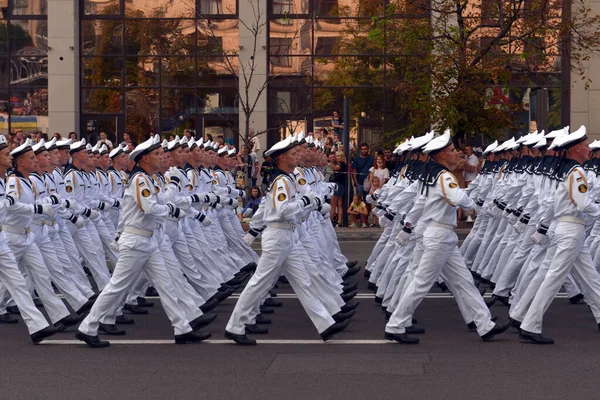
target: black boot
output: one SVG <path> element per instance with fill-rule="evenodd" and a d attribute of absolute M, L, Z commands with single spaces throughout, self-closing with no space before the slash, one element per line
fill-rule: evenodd
<path fill-rule="evenodd" d="M 108 335 L 119 336 L 126 335 L 126 331 L 117 327 L 115 324 L 105 324 L 101 323 L 100 322 L 98 331 Z"/>
<path fill-rule="evenodd" d="M 320 334 L 321 336 L 323 341 L 326 341 L 330 339 L 336 334 L 342 331 L 348 326 L 350 321 L 348 320 L 344 320 L 346 321 L 336 323 L 332 325 Z"/>
<path fill-rule="evenodd" d="M 409 337 L 406 333 L 402 334 L 397 334 L 389 333 L 385 332 L 384 338 L 391 341 L 395 341 L 402 344 L 418 344 L 420 339 Z"/>
<path fill-rule="evenodd" d="M 53 326 L 49 326 L 45 328 L 30 335 L 31 339 L 32 340 L 34 344 L 38 344 L 45 339 L 57 333 L 57 329 Z"/>
<path fill-rule="evenodd" d="M 175 344 L 186 344 L 190 342 L 194 343 L 203 341 L 210 338 L 212 336 L 211 333 L 191 331 L 187 333 L 179 335 L 175 335 Z"/>
<path fill-rule="evenodd" d="M 225 331 L 224 337 L 228 339 L 233 341 L 237 344 L 245 346 L 254 346 L 257 344 L 256 340 L 250 339 L 244 334 L 242 335 L 236 334 L 230 333 L 232 332 Z"/>
<path fill-rule="evenodd" d="M 192 321 L 190 321 L 190 325 L 193 330 L 196 331 L 208 325 L 214 321 L 216 319 L 217 315 L 214 313 L 207 313 L 198 317 Z"/>
<path fill-rule="evenodd" d="M 100 340 L 97 335 L 95 336 L 86 335 L 79 331 L 77 331 L 75 335 L 75 337 L 79 340 L 84 342 L 89 346 L 93 348 L 101 348 L 110 347 L 110 342 L 106 341 Z"/>

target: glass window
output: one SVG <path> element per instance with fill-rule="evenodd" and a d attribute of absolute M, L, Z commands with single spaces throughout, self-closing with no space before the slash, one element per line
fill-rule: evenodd
<path fill-rule="evenodd" d="M 194 18 L 195 14 L 195 10 L 194 1 L 190 1 L 156 0 L 150 1 L 146 0 L 125 0 L 125 13 L 127 18 Z"/>
<path fill-rule="evenodd" d="M 313 73 L 313 67 L 312 58 L 309 56 L 293 56 L 279 57 L 271 56 L 278 62 L 284 59 L 286 63 L 280 64 L 271 63 L 270 73 L 273 77 L 277 77 L 278 85 L 287 86 L 291 84 L 296 86 L 296 82 L 306 80 L 310 81 Z M 291 83 L 282 84 L 278 82 L 286 81 Z"/>
<path fill-rule="evenodd" d="M 10 91 L 10 95 L 11 115 L 16 116 L 48 116 L 48 92 L 47 88 L 17 88 L 13 87 Z M 15 123 L 19 122 L 21 128 L 25 129 L 36 130 L 43 124 L 47 125 L 47 119 L 34 119 L 22 118 L 22 119 L 12 119 L 11 129 L 19 128 Z"/>
<path fill-rule="evenodd" d="M 9 83 L 9 74 L 8 72 L 10 69 L 9 59 L 8 58 L 0 57 L 0 87 L 8 87 Z M 1 106 L 0 109 L 1 111 Z"/>
<path fill-rule="evenodd" d="M 94 0 L 84 0 L 84 15 L 120 15 L 120 7 L 119 0 L 105 0 L 101 2 Z"/>
<path fill-rule="evenodd" d="M 120 89 L 104 88 L 85 88 L 81 91 L 83 108 L 82 112 L 87 113 L 122 113 L 122 107 L 123 101 L 122 94 Z"/>
<path fill-rule="evenodd" d="M 125 42 L 125 53 L 129 55 L 155 55 L 172 54 L 191 55 L 194 53 L 195 29 L 195 24 L 194 20 L 179 19 L 169 19 L 143 20 L 140 19 L 136 20 L 127 20 L 126 25 L 125 34 L 127 39 Z"/>
<path fill-rule="evenodd" d="M 200 113 L 205 114 L 231 114 L 238 113 L 238 92 L 236 87 L 222 87 L 220 88 L 214 88 L 198 89 L 198 108 Z"/>
<path fill-rule="evenodd" d="M 308 114 L 312 111 L 312 98 L 311 93 L 312 89 L 310 85 L 302 87 L 270 88 L 269 107 L 269 112 L 272 114 L 289 114 L 298 116 Z"/>
<path fill-rule="evenodd" d="M 13 138 L 8 136 L 9 130 L 8 124 L 9 122 L 9 117 L 8 117 L 10 105 L 9 100 L 8 88 L 4 88 L 0 87 L 0 133 L 6 136 L 9 142 L 10 147 Z"/>
<path fill-rule="evenodd" d="M 47 0 L 12 0 L 12 16 L 29 15 L 47 15 Z"/>
<path fill-rule="evenodd" d="M 236 86 L 236 78 L 234 75 L 237 71 L 237 57 L 213 57 L 199 56 L 197 59 L 197 82 L 198 86 L 211 86 L 216 87 L 225 85 L 226 86 Z"/>
<path fill-rule="evenodd" d="M 9 45 L 11 54 L 24 55 L 43 55 L 47 54 L 48 43 L 47 34 L 47 20 L 12 20 L 10 24 L 10 41 Z"/>
<path fill-rule="evenodd" d="M 81 30 L 82 55 L 117 55 L 122 53 L 123 49 L 123 22 L 120 20 L 83 20 Z"/>
<path fill-rule="evenodd" d="M 161 82 L 162 86 L 176 86 L 187 87 L 195 85 L 194 79 L 196 70 L 195 59 L 194 57 L 161 57 Z"/>
<path fill-rule="evenodd" d="M 236 55 L 239 51 L 239 25 L 238 20 L 228 19 L 222 20 L 197 20 L 197 54 L 218 55 Z"/>
<path fill-rule="evenodd" d="M 159 86 L 159 73 L 160 63 L 159 58 L 147 56 L 142 56 L 138 57 L 126 57 L 125 61 L 126 69 L 126 87 L 141 86 Z"/>
<path fill-rule="evenodd" d="M 196 129 L 197 99 L 195 89 L 178 88 L 176 89 L 165 89 L 161 90 L 161 133 L 183 134 L 186 129 Z"/>
<path fill-rule="evenodd" d="M 130 132 L 138 143 L 148 138 L 150 134 L 154 134 L 159 132 L 158 126 L 159 120 L 159 89 L 150 89 L 137 88 L 126 90 L 126 106 L 125 131 Z"/>
<path fill-rule="evenodd" d="M 123 80 L 122 76 L 123 66 L 122 58 L 118 57 L 84 57 L 82 61 L 83 70 L 82 71 L 82 78 L 83 86 L 122 86 Z"/>
<path fill-rule="evenodd" d="M 18 57 L 11 57 L 9 64 L 10 72 L 9 77 L 10 81 L 9 82 L 10 85 L 18 85 L 40 86 L 47 85 L 48 75 L 48 61 L 47 57 L 20 56 Z"/>
<path fill-rule="evenodd" d="M 289 24 L 282 25 L 271 20 L 269 31 L 270 49 L 271 55 L 276 55 L 280 51 L 280 47 L 282 44 L 289 43 L 286 47 L 287 54 L 310 54 L 312 46 L 312 23 L 310 20 L 302 19 L 288 19 Z"/>
<path fill-rule="evenodd" d="M 233 15 L 237 14 L 237 0 L 198 0 L 199 7 L 197 15 L 200 19 L 205 16 L 224 15 Z"/>
<path fill-rule="evenodd" d="M 291 49 L 293 42 L 292 38 L 271 38 L 270 43 L 270 62 L 272 66 L 277 67 L 286 67 L 288 68 L 292 66 L 292 58 L 290 57 Z"/>

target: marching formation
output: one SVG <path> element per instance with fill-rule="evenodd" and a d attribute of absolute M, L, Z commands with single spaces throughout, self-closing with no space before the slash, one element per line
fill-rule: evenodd
<path fill-rule="evenodd" d="M 543 315 L 562 286 L 574 305 L 585 299 L 600 329 L 600 257 L 597 250 L 600 239 L 600 190 L 598 185 L 600 141 L 589 143 L 584 126 L 573 132 L 568 127 L 548 133 L 536 132 L 499 144 L 495 142 L 484 151 L 485 162 L 482 171 L 466 190 L 460 189 L 457 181 L 450 171 L 458 162 L 449 131 L 435 138 L 433 133 L 406 141 L 395 150 L 402 160 L 391 180 L 367 199 L 375 206 L 384 231 L 367 263 L 365 275 L 369 280 L 369 288 L 376 292 L 375 302 L 381 304 L 388 320 L 385 330 L 386 339 L 408 344 L 419 344 L 419 339 L 408 335 L 425 333 L 424 329 L 417 326 L 413 314 L 421 301 L 434 284 L 452 293 L 468 329 L 476 331 L 485 342 L 513 327 L 519 330 L 521 339 L 538 344 L 553 344 L 553 340 L 542 335 Z M 479 217 L 459 250 L 457 236 L 453 231 L 457 224 L 457 207 L 477 210 Z M 509 306 L 509 321 L 496 325 L 488 309 L 498 302 Z M 479 285 L 486 285 L 493 290 L 492 297 L 485 303 Z"/>
<path fill-rule="evenodd" d="M 234 211 L 245 192 L 236 188 L 231 170 L 237 162 L 235 149 L 221 146 L 216 143 L 184 138 L 161 142 L 157 135 L 131 150 L 120 146 L 111 151 L 101 143 L 92 146 L 84 141 L 65 140 L 33 143 L 29 140 L 10 152 L 5 138 L 0 135 L 0 174 L 8 177 L 0 183 L 2 226 L 0 233 L 0 323 L 12 324 L 18 321 L 12 314 L 21 314 L 35 344 L 71 326 L 77 326 L 76 337 L 92 347 L 107 347 L 111 344 L 98 335 L 126 335 L 121 326 L 135 322 L 123 313 L 146 314 L 153 304 L 144 297 L 148 290 L 155 290 L 172 325 L 176 344 L 200 342 L 212 336 L 200 330 L 217 318 L 210 311 L 247 282 L 224 334 L 241 345 L 256 344 L 245 335 L 268 333 L 259 324 L 271 323 L 263 314 L 282 304 L 271 298 L 275 294 L 272 290 L 281 274 L 285 274 L 323 339 L 327 340 L 347 326 L 357 304 L 349 301 L 357 294 L 356 286 L 343 281 L 360 270 L 342 255 L 332 226 L 328 220 L 329 206 L 325 201 L 335 189 L 314 165 L 326 165 L 322 145 L 300 135 L 270 150 L 278 166 L 269 197 L 254 216 L 250 233 L 245 233 Z M 263 256 L 260 260 L 250 245 L 262 231 Z M 35 306 L 44 306 L 49 322 Z M 315 246 L 315 240 L 328 246 Z"/>

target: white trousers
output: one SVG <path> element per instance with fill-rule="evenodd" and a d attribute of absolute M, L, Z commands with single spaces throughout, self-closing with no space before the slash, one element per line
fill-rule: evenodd
<path fill-rule="evenodd" d="M 396 308 L 386 326 L 385 331 L 389 333 L 405 334 L 405 328 L 412 325 L 411 320 L 414 312 L 431 288 L 438 276 L 443 273 L 448 283 L 452 286 L 454 295 L 460 308 L 467 307 L 469 316 L 463 314 L 464 319 L 468 319 L 472 316 L 472 321 L 476 324 L 478 333 L 482 336 L 494 327 L 490 312 L 473 282 L 471 275 L 466 266 L 457 246 L 458 238 L 454 231 L 442 227 L 430 226 L 425 229 L 423 236 L 423 246 L 424 250 L 420 263 L 402 296 Z M 457 300 L 462 297 L 461 302 Z"/>
<path fill-rule="evenodd" d="M 108 284 L 110 277 L 110 272 L 106 263 L 104 252 L 98 250 L 99 241 L 93 241 L 88 227 L 76 228 L 78 227 L 70 222 L 66 225 L 79 252 L 90 271 L 98 289 L 100 291 Z M 90 226 L 91 222 L 87 224 Z"/>
<path fill-rule="evenodd" d="M 515 286 L 519 274 L 529 255 L 534 247 L 534 243 L 532 237 L 536 230 L 536 226 L 529 226 L 519 238 L 520 242 L 515 250 L 507 247 L 503 253 L 512 252 L 512 256 L 506 264 L 499 264 L 505 266 L 500 268 L 500 274 L 496 282 L 496 286 L 493 292 L 494 295 L 508 297 L 511 291 Z"/>
<path fill-rule="evenodd" d="M 541 333 L 544 314 L 567 277 L 568 273 L 573 270 L 581 285 L 585 296 L 595 305 L 600 305 L 600 278 L 592 260 L 589 250 L 585 245 L 585 226 L 568 222 L 559 222 L 556 227 L 555 234 L 557 239 L 556 252 L 539 288 L 536 293 L 526 314 L 522 321 L 521 329 L 534 333 Z M 591 307 L 597 323 L 600 323 L 600 313 L 596 307 Z"/>
<path fill-rule="evenodd" d="M 260 302 L 268 290 L 272 288 L 282 273 L 286 276 L 304 309 L 315 326 L 318 332 L 323 332 L 335 322 L 318 298 L 314 296 L 310 277 L 303 264 L 303 255 L 293 231 L 284 229 L 266 228 L 262 235 L 262 253 L 256 270 L 241 294 L 225 329 L 233 334 L 245 334 L 245 324 L 252 320 Z"/>

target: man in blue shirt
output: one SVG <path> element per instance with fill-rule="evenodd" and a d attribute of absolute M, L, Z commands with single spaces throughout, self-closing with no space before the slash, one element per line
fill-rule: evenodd
<path fill-rule="evenodd" d="M 374 158 L 370 155 L 370 151 L 368 143 L 363 143 L 360 147 L 360 155 L 353 160 L 352 165 L 352 178 L 353 184 L 356 189 L 357 193 L 362 195 L 365 199 L 368 193 L 364 190 L 363 185 L 364 180 L 369 176 L 370 170 L 374 163 Z"/>

